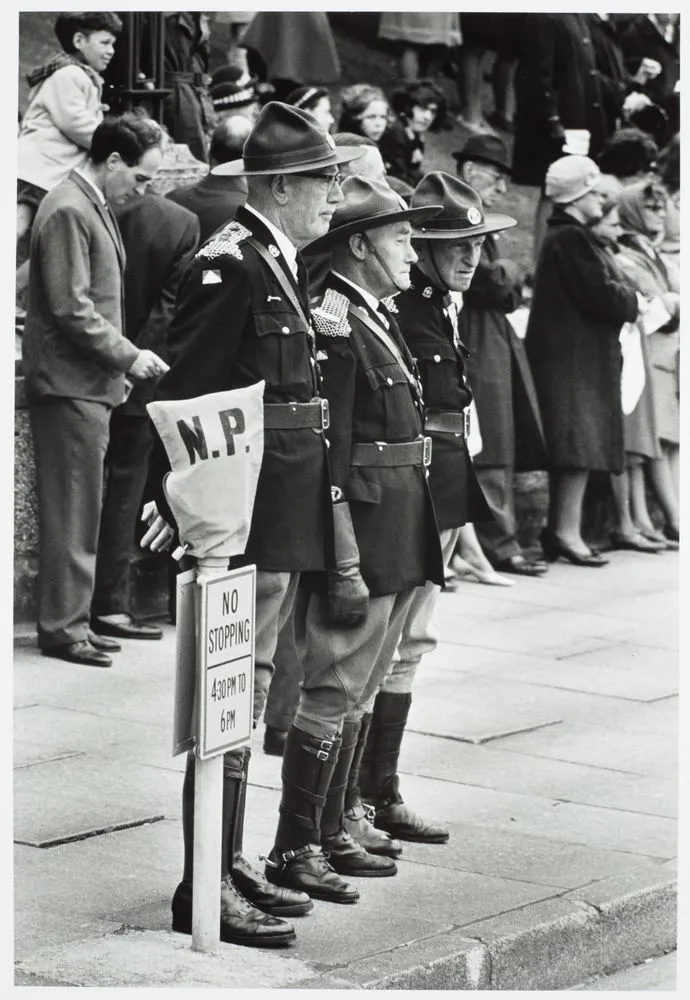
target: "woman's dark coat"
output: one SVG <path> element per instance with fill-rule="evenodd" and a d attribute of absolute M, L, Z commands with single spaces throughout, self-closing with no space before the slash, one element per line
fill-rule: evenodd
<path fill-rule="evenodd" d="M 602 246 L 588 228 L 563 211 L 555 211 L 550 220 L 536 269 L 533 299 L 525 342 L 539 401 L 549 456 L 549 468 L 565 470 L 597 470 L 620 474 L 624 467 L 623 426 L 620 392 L 622 360 L 618 336 L 623 323 L 635 321 L 638 310 L 636 294 L 621 278 Z"/>
<path fill-rule="evenodd" d="M 519 184 L 542 186 L 548 165 L 562 155 L 563 138 L 553 138 L 549 132 L 560 123 L 563 129 L 587 129 L 591 132 L 589 156 L 596 157 L 606 137 L 606 123 L 594 57 L 594 51 L 586 14 L 530 14 L 525 19 L 521 43 L 521 54 L 515 77 L 516 98 L 515 137 L 513 157 L 513 180 Z"/>
<path fill-rule="evenodd" d="M 514 468 L 523 471 L 546 468 L 546 451 L 535 387 L 523 343 L 515 333 L 506 314 L 516 309 L 521 299 L 521 283 L 512 264 L 499 258 L 495 237 L 489 235 L 486 239 L 480 261 L 469 289 L 463 296 L 463 307 L 459 315 L 459 334 L 471 354 L 466 363 L 467 378 L 474 395 L 483 447 L 473 460 L 475 466 Z"/>

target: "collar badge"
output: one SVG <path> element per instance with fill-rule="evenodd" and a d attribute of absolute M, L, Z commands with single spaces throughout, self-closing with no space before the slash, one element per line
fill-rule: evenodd
<path fill-rule="evenodd" d="M 268 249 L 272 256 L 276 258 L 280 256 L 280 252 L 277 247 L 273 244 L 268 245 Z"/>
<path fill-rule="evenodd" d="M 425 298 L 429 298 L 432 296 L 433 292 L 432 286 L 427 286 L 423 289 L 422 296 Z"/>

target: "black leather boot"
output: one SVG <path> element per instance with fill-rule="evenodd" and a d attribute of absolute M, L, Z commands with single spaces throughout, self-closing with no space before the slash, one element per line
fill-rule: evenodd
<path fill-rule="evenodd" d="M 343 725 L 341 746 L 329 787 L 321 819 L 321 843 L 326 857 L 333 868 L 341 875 L 352 876 L 378 877 L 396 875 L 397 867 L 390 858 L 370 854 L 343 829 L 343 821 L 345 794 L 349 775 L 357 744 L 357 738 L 360 727 L 359 721 L 350 721 L 346 720 Z"/>
<path fill-rule="evenodd" d="M 360 788 L 360 773 L 363 756 L 372 719 L 372 713 L 365 713 L 362 718 L 354 754 L 348 777 L 345 795 L 343 829 L 370 854 L 382 855 L 397 858 L 402 854 L 402 847 L 399 842 L 391 838 L 389 834 L 382 830 L 378 830 L 373 824 L 375 813 L 374 808 L 363 803 Z"/>
<path fill-rule="evenodd" d="M 266 914 L 251 905 L 241 894 L 233 882 L 228 867 L 230 853 L 225 847 L 231 840 L 233 802 L 225 802 L 224 794 L 220 893 L 221 899 L 220 928 L 220 940 L 224 942 L 259 947 L 279 946 L 293 942 L 296 936 L 292 925 L 275 917 Z M 182 806 L 182 817 L 184 844 L 184 868 L 182 881 L 178 886 L 172 899 L 172 930 L 190 935 L 192 931 L 194 796 L 194 778 L 195 758 L 190 752 L 187 759 L 187 766 L 183 785 Z"/>
<path fill-rule="evenodd" d="M 293 726 L 289 730 L 283 757 L 282 774 L 282 795 L 275 844 L 266 860 L 265 878 L 272 884 L 307 892 L 313 898 L 340 903 L 353 903 L 360 897 L 358 891 L 344 881 L 327 861 L 320 844 L 320 825 L 327 792 L 336 763 L 341 740 L 339 736 L 322 740 Z"/>
<path fill-rule="evenodd" d="M 313 910 L 313 902 L 306 893 L 271 885 L 242 855 L 244 822 L 248 769 L 251 751 L 248 747 L 236 754 L 226 754 L 224 760 L 223 797 L 229 802 L 230 844 L 230 869 L 233 881 L 242 894 L 251 904 L 264 912 L 278 917 L 301 916 Z"/>
<path fill-rule="evenodd" d="M 446 843 L 450 833 L 444 828 L 427 823 L 405 804 L 399 790 L 398 763 L 402 739 L 411 703 L 411 694 L 396 694 L 380 691 L 375 700 L 372 723 L 368 737 L 367 766 L 361 773 L 361 789 L 364 800 L 371 803 L 375 809 L 374 826 L 403 841 L 427 843 Z"/>

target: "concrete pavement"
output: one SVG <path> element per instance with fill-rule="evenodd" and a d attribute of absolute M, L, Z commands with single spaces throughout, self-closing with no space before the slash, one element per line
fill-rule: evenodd
<path fill-rule="evenodd" d="M 167 625 L 162 643 L 128 642 L 111 670 L 84 668 L 41 657 L 33 647 L 16 648 L 14 679 L 15 979 L 18 985 L 161 986 L 259 988 L 562 989 L 675 948 L 677 776 L 677 553 L 649 555 L 617 551 L 601 571 L 556 563 L 543 580 L 521 579 L 510 590 L 463 582 L 440 598 L 441 644 L 420 668 L 401 763 L 403 793 L 413 808 L 450 826 L 450 843 L 443 846 L 406 845 L 395 879 L 358 880 L 362 900 L 349 908 L 316 901 L 313 913 L 296 921 L 297 945 L 277 952 L 222 945 L 214 957 L 192 953 L 189 938 L 169 932 L 169 902 L 181 872 L 180 790 L 184 759 L 170 757 L 174 630 Z M 254 737 L 244 851 L 253 863 L 270 848 L 279 802 L 280 761 L 261 752 L 262 725 Z"/>

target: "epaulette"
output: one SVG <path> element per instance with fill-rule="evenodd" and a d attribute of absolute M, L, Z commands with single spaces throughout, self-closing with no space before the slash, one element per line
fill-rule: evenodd
<path fill-rule="evenodd" d="M 252 235 L 251 231 L 238 222 L 233 220 L 212 238 L 197 252 L 196 258 L 211 259 L 226 255 L 232 256 L 239 260 L 244 260 L 239 244 Z"/>
<path fill-rule="evenodd" d="M 311 313 L 316 331 L 322 335 L 337 337 L 350 337 L 351 327 L 347 317 L 350 303 L 346 295 L 329 288 L 325 293 L 320 305 L 312 309 Z"/>

